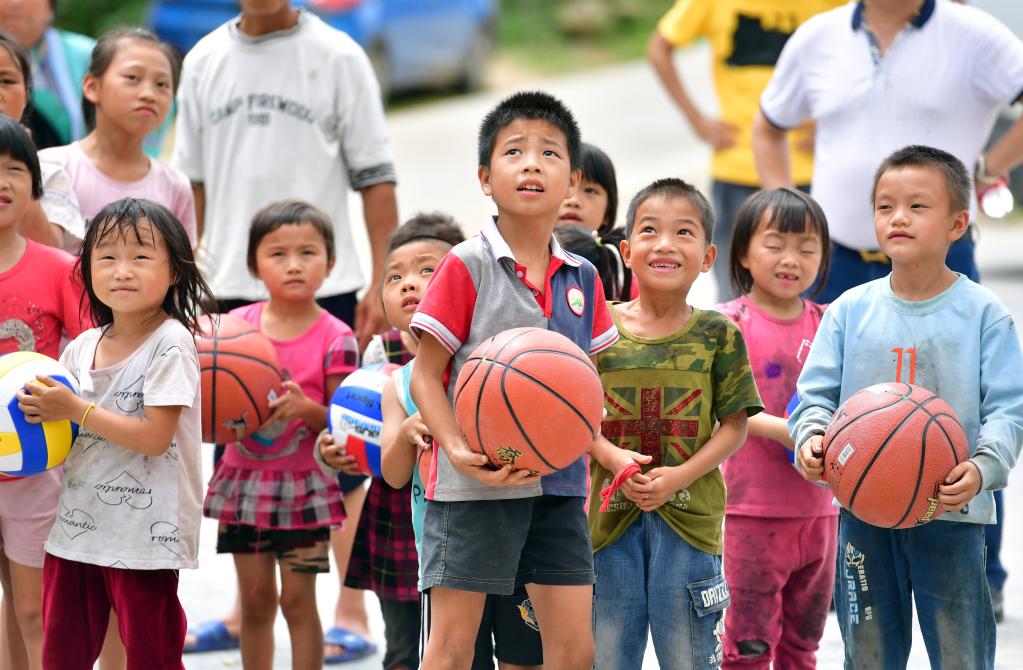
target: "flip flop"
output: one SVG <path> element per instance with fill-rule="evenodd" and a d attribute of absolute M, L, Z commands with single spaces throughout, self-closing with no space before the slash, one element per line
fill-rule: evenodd
<path fill-rule="evenodd" d="M 350 662 L 362 659 L 376 653 L 376 645 L 370 642 L 365 638 L 353 632 L 341 627 L 334 627 L 325 632 L 324 639 L 325 644 L 339 646 L 344 648 L 344 653 L 324 657 L 324 664 L 338 664 Z"/>
<path fill-rule="evenodd" d="M 231 636 L 222 620 L 208 620 L 188 629 L 188 633 L 196 638 L 194 644 L 185 644 L 183 653 L 200 653 L 235 649 L 239 648 L 239 637 Z"/>

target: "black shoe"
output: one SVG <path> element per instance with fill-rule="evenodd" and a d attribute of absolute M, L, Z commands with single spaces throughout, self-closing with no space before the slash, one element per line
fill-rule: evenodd
<path fill-rule="evenodd" d="M 994 614 L 995 623 L 1002 623 L 1004 619 L 1004 608 L 1003 593 L 1002 589 L 991 588 L 990 591 Z"/>

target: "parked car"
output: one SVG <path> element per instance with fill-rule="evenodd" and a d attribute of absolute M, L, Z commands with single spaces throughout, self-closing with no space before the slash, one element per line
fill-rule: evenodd
<path fill-rule="evenodd" d="M 385 98 L 395 91 L 412 89 L 457 87 L 466 90 L 476 90 L 482 86 L 487 61 L 492 50 L 496 15 L 496 0 L 294 0 L 292 5 L 313 12 L 334 27 L 348 34 L 366 50 L 375 70 Z M 150 8 L 149 23 L 156 34 L 184 54 L 203 36 L 240 13 L 237 0 L 154 0 Z"/>

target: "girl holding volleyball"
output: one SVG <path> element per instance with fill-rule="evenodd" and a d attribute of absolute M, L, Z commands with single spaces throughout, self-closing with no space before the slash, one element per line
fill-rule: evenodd
<path fill-rule="evenodd" d="M 748 419 L 749 436 L 743 447 L 724 462 L 722 468 L 728 493 L 724 539 L 724 567 L 733 601 L 725 614 L 723 668 L 749 666 L 751 657 L 760 657 L 767 668 L 773 660 L 775 667 L 815 667 L 815 653 L 825 625 L 835 569 L 837 514 L 830 492 L 805 482 L 791 465 L 793 444 L 783 417 L 825 308 L 801 296 L 813 285 L 823 285 L 828 273 L 829 237 L 824 211 L 808 195 L 790 188 L 756 192 L 745 201 L 738 213 L 728 262 L 733 289 L 739 297 L 716 308 L 736 322 L 746 341 L 750 362 L 766 411 Z M 800 612 L 798 624 L 783 612 Z"/>
<path fill-rule="evenodd" d="M 358 367 L 358 343 L 350 327 L 317 305 L 314 296 L 334 264 L 333 224 L 321 211 L 301 201 L 282 201 L 257 211 L 250 229 L 247 254 L 249 270 L 268 288 L 269 300 L 237 308 L 230 313 L 251 323 L 273 341 L 284 374 L 283 395 L 271 402 L 272 416 L 253 436 L 227 445 L 223 458 L 210 481 L 203 514 L 220 521 L 217 552 L 233 554 L 238 577 L 241 608 L 240 647 L 245 668 L 270 668 L 273 658 L 273 624 L 279 604 L 290 630 L 293 669 L 322 668 L 325 642 L 316 607 L 315 576 L 329 571 L 330 530 L 346 520 L 338 479 L 323 474 L 312 455 L 317 434 L 326 426 L 327 404 L 342 379 Z M 278 596 L 276 574 L 279 569 L 281 586 Z"/>
<path fill-rule="evenodd" d="M 195 264 L 186 232 L 167 208 L 145 200 L 123 199 L 102 208 L 86 233 L 76 273 L 85 287 L 95 327 L 70 342 L 60 361 L 79 380 L 80 396 L 45 377 L 18 394 L 19 406 L 30 422 L 70 420 L 78 424 L 78 434 L 66 461 L 57 518 L 47 541 L 43 577 L 43 668 L 91 669 L 103 643 L 111 610 L 116 612 L 129 668 L 180 668 L 186 620 L 177 596 L 178 569 L 196 567 L 201 495 L 199 368 L 193 337 L 200 301 L 210 293 Z"/>

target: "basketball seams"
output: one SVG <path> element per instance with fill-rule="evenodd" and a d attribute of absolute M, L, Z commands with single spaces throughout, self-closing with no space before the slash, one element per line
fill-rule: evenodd
<path fill-rule="evenodd" d="M 487 449 L 483 442 L 483 435 L 480 429 L 481 400 L 488 380 L 495 361 L 492 359 L 488 361 L 490 364 L 485 371 L 479 385 L 474 412 L 474 426 L 476 434 L 476 440 L 480 448 L 482 453 L 489 456 Z M 525 330 L 516 333 L 505 342 L 501 344 L 494 356 L 495 359 L 509 346 L 517 339 L 525 335 L 530 330 Z M 488 347 L 487 351 L 497 343 L 495 338 Z M 479 369 L 479 364 L 474 371 Z M 486 353 L 483 354 L 485 359 Z"/>

